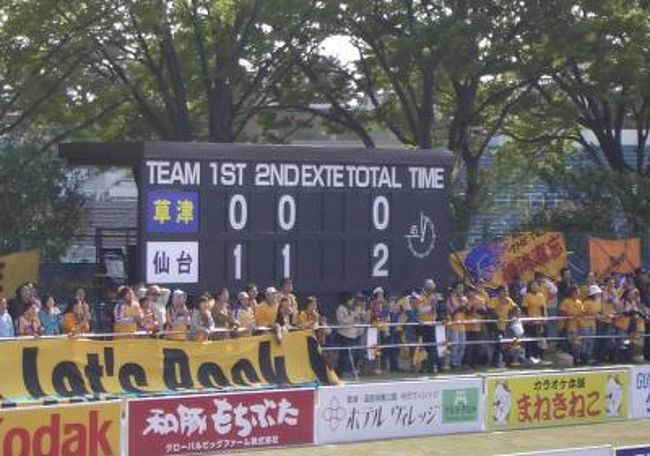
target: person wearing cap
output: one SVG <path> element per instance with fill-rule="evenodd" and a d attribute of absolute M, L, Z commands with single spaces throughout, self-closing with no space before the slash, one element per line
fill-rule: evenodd
<path fill-rule="evenodd" d="M 183 290 L 177 289 L 172 294 L 170 303 L 167 309 L 166 328 L 169 332 L 166 336 L 167 339 L 174 340 L 185 340 L 191 324 L 191 314 L 187 306 L 187 295 Z"/>
<path fill-rule="evenodd" d="M 416 328 L 416 336 L 422 343 L 426 344 L 424 348 L 427 354 L 426 372 L 432 374 L 441 369 L 438 353 L 435 324 L 437 319 L 437 298 L 435 282 L 431 279 L 427 279 L 424 283 L 422 291 L 415 303 L 415 310 L 417 321 L 419 324 Z"/>
<path fill-rule="evenodd" d="M 148 301 L 151 309 L 154 312 L 159 330 L 163 332 L 166 322 L 166 314 L 167 306 L 171 293 L 169 289 L 161 287 L 157 285 L 150 285 L 146 290 L 145 297 Z"/>
<path fill-rule="evenodd" d="M 251 303 L 251 299 L 247 292 L 243 291 L 238 293 L 237 300 L 233 312 L 233 316 L 237 323 L 238 328 L 237 337 L 248 337 L 252 335 L 255 329 L 255 310 Z"/>
<path fill-rule="evenodd" d="M 534 279 L 538 285 L 539 289 L 544 295 L 546 299 L 546 308 L 548 317 L 556 317 L 558 314 L 558 288 L 553 281 L 552 281 L 542 272 L 535 272 Z M 558 333 L 558 328 L 562 325 L 555 321 L 548 321 L 546 325 L 546 332 L 548 337 L 552 338 L 556 337 Z"/>
<path fill-rule="evenodd" d="M 380 287 L 376 287 L 372 293 L 372 300 L 370 304 L 370 317 L 371 319 L 375 318 L 379 318 L 380 314 L 381 314 L 384 307 L 385 297 L 384 289 Z"/>
<path fill-rule="evenodd" d="M 602 289 L 597 285 L 591 284 L 587 292 L 587 299 L 583 301 L 583 307 L 581 315 L 578 321 L 578 332 L 581 339 L 581 344 L 580 357 L 581 361 L 587 364 L 594 364 L 594 355 L 596 328 L 596 317 L 602 314 Z"/>
<path fill-rule="evenodd" d="M 255 322 L 258 329 L 262 327 L 269 328 L 274 327 L 275 323 L 277 319 L 279 299 L 278 298 L 278 291 L 273 287 L 268 287 L 265 291 L 264 296 L 264 300 L 256 306 L 254 313 L 255 313 Z"/>

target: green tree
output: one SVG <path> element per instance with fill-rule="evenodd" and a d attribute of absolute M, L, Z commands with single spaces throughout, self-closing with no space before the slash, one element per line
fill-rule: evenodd
<path fill-rule="evenodd" d="M 530 88 L 529 79 L 522 79 L 518 56 L 521 51 L 521 4 L 496 0 L 433 1 L 337 0 L 317 3 L 319 20 L 306 38 L 302 48 L 294 48 L 294 57 L 301 74 L 294 73 L 293 87 L 305 86 L 302 100 L 298 99 L 301 94 L 293 92 L 283 93 L 282 108 L 302 109 L 354 131 L 367 147 L 376 147 L 369 131 L 376 127 L 387 128 L 405 147 L 428 149 L 444 146 L 456 154 L 454 180 L 456 197 L 454 201 L 456 230 L 464 234 L 470 226 L 472 216 L 480 205 L 484 178 L 479 165 L 492 139 L 502 133 L 511 111 Z M 350 64 L 344 64 L 335 58 L 323 56 L 318 45 L 329 36 L 346 35 L 358 50 L 358 58 Z M 313 102 L 327 103 L 329 109 L 313 110 Z"/>
<path fill-rule="evenodd" d="M 650 132 L 650 8 L 647 2 L 639 0 L 567 1 L 554 0 L 535 4 L 524 19 L 527 25 L 522 36 L 527 45 L 524 69 L 532 74 L 542 74 L 509 134 L 520 142 L 521 150 L 537 156 L 536 163 L 548 161 L 552 166 L 542 165 L 542 175 L 546 180 L 567 190 L 577 205 L 592 209 L 594 201 L 614 217 L 623 215 L 627 223 L 626 230 L 630 232 L 642 232 L 650 221 L 647 210 L 650 206 L 650 161 L 648 157 L 648 139 Z M 633 131 L 636 145 L 625 146 L 625 129 Z M 575 154 L 576 144 L 582 153 Z"/>
<path fill-rule="evenodd" d="M 82 62 L 83 81 L 79 81 L 79 90 L 85 98 L 97 99 L 99 105 L 110 106 L 118 99 L 125 103 L 103 124 L 112 139 L 149 138 L 186 141 L 199 140 L 230 142 L 243 139 L 245 127 L 264 107 L 273 102 L 277 88 L 276 82 L 282 72 L 289 44 L 299 39 L 303 16 L 309 12 L 309 3 L 301 0 L 276 0 L 272 2 L 260 0 L 108 0 L 79 0 L 57 3 L 52 15 L 67 26 L 79 30 L 84 42 L 89 43 L 94 52 Z M 89 15 L 98 15 L 99 19 L 84 27 Z"/>
<path fill-rule="evenodd" d="M 54 259 L 63 254 L 77 228 L 83 200 L 78 190 L 79 181 L 76 175 L 67 169 L 53 151 L 44 151 L 36 145 L 39 141 L 30 141 L 28 145 L 5 141 L 0 149 L 0 213 L 10 216 L 0 217 L 0 253 L 19 251 L 31 248 L 40 248 L 47 258 Z"/>

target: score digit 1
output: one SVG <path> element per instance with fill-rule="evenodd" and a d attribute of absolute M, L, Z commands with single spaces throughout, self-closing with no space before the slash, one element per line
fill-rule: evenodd
<path fill-rule="evenodd" d="M 228 221 L 231 229 L 237 231 L 241 231 L 246 228 L 248 217 L 248 208 L 245 196 L 240 194 L 235 194 L 230 198 L 228 210 Z M 241 243 L 239 243 L 234 246 L 232 253 L 234 262 L 233 274 L 235 280 L 241 280 L 242 278 L 243 248 Z"/>
<path fill-rule="evenodd" d="M 388 263 L 389 257 L 389 249 L 387 244 L 383 242 L 373 244 L 370 254 L 372 266 L 371 277 L 389 277 Z M 388 229 L 390 221 L 390 207 L 388 199 L 384 196 L 378 196 L 374 198 L 372 205 L 372 224 L 375 230 L 382 232 Z"/>
<path fill-rule="evenodd" d="M 277 223 L 281 231 L 290 231 L 294 228 L 296 220 L 296 202 L 294 196 L 287 194 L 285 194 L 279 197 L 277 205 Z M 282 259 L 282 277 L 287 278 L 292 276 L 291 271 L 291 244 L 285 243 L 280 252 Z"/>

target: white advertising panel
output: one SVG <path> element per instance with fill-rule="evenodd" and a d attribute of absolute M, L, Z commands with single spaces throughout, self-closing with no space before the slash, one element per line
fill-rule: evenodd
<path fill-rule="evenodd" d="M 198 242 L 193 241 L 173 242 L 164 242 L 147 242 L 146 247 L 147 254 L 146 277 L 147 283 L 157 284 L 174 283 L 194 283 L 198 282 L 199 272 L 199 255 Z"/>
<path fill-rule="evenodd" d="M 369 384 L 361 384 L 319 388 L 318 393 L 318 403 L 316 411 L 317 444 L 432 435 L 449 433 L 478 432 L 483 428 L 483 399 L 481 379 L 455 379 Z"/>
<path fill-rule="evenodd" d="M 506 455 L 501 456 L 612 456 L 612 446 L 596 446 L 594 447 L 590 447 L 566 449 L 529 452 Z"/>
<path fill-rule="evenodd" d="M 631 415 L 633 419 L 650 418 L 650 366 L 634 366 L 631 371 L 631 383 L 630 387 L 631 409 Z"/>

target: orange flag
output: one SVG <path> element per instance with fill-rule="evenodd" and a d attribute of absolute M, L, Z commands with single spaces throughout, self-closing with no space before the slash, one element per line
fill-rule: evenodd
<path fill-rule="evenodd" d="M 610 240 L 592 237 L 590 237 L 589 244 L 590 270 L 600 277 L 606 276 L 612 273 L 632 273 L 641 266 L 641 251 L 640 238 L 634 238 L 618 240 Z"/>

